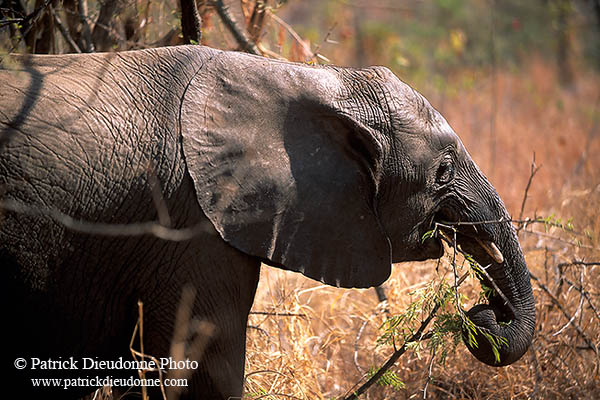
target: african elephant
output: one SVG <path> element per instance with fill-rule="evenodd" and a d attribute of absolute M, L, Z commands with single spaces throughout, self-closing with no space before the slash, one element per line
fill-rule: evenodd
<path fill-rule="evenodd" d="M 167 357 L 181 288 L 189 283 L 200 290 L 192 308 L 195 316 L 214 325 L 215 331 L 188 386 L 190 398 L 240 398 L 243 388 L 246 323 L 258 282 L 261 263 L 298 272 L 331 285 L 361 288 L 382 284 L 390 274 L 392 263 L 439 258 L 444 250 L 439 238 L 422 239 L 436 221 L 509 221 L 508 213 L 494 187 L 488 182 L 445 119 L 419 94 L 384 67 L 358 69 L 298 64 L 196 46 L 184 46 L 108 54 L 5 57 L 0 72 L 0 194 L 1 198 L 0 253 L 5 311 L 8 315 L 9 362 L 21 357 L 30 364 L 24 369 L 10 368 L 19 390 L 37 392 L 29 378 L 53 376 L 134 375 L 132 370 L 32 370 L 32 360 L 131 359 L 129 344 L 137 315 L 137 300 L 144 301 L 144 352 L 157 357 Z M 511 223 L 460 225 L 457 242 L 486 269 L 510 304 L 495 292 L 467 313 L 478 326 L 506 339 L 498 364 L 484 338 L 469 350 L 480 360 L 491 365 L 507 365 L 521 358 L 531 342 L 535 324 L 534 301 L 527 266 Z M 128 234 L 127 226 L 149 225 L 195 234 L 177 238 L 152 230 Z M 48 394 L 78 396 L 91 388 L 82 387 Z"/>

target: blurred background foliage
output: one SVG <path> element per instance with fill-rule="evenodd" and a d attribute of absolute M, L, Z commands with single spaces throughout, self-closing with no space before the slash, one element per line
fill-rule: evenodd
<path fill-rule="evenodd" d="M 291 2 L 287 11 L 288 21 L 294 25 L 298 31 L 313 42 L 318 42 L 324 35 L 327 29 L 335 24 L 340 28 L 336 38 L 345 44 L 341 48 L 353 47 L 354 53 L 347 53 L 346 62 L 356 65 L 382 63 L 392 68 L 413 73 L 443 73 L 466 66 L 480 67 L 498 63 L 504 66 L 517 66 L 533 52 L 551 59 L 556 58 L 561 46 L 569 46 L 569 51 L 576 51 L 585 56 L 585 60 L 596 67 L 600 66 L 600 33 L 598 29 L 600 15 L 595 15 L 597 4 L 591 1 L 547 0 L 519 1 L 515 0 L 495 1 L 491 0 L 373 1 L 315 1 Z M 316 18 L 306 19 L 307 14 L 314 14 Z"/>
<path fill-rule="evenodd" d="M 400 0 L 238 0 L 218 1 L 196 0 L 196 8 L 202 18 L 202 43 L 217 47 L 236 48 L 235 44 L 214 10 L 223 4 L 238 21 L 241 29 L 253 30 L 248 24 L 255 7 L 266 9 L 268 16 L 275 14 L 292 27 L 314 52 L 315 46 L 337 64 L 357 66 L 383 64 L 406 75 L 431 76 L 466 67 L 484 67 L 496 64 L 506 67 L 517 67 L 534 53 L 559 62 L 581 63 L 600 68 L 600 6 L 598 0 Z M 184 43 L 181 28 L 181 10 L 189 11 L 186 0 L 2 0 L 1 11 L 2 42 L 5 48 L 10 40 L 17 49 L 36 53 L 59 53 L 74 52 L 60 33 L 61 23 L 83 52 L 90 47 L 82 43 L 89 28 L 95 51 L 118 50 Z M 282 34 L 281 19 L 263 19 L 253 38 L 281 56 L 297 61 L 315 55 L 298 53 L 298 41 L 288 34 Z M 52 14 L 60 18 L 58 23 Z M 559 60 L 565 56 L 571 60 Z"/>
<path fill-rule="evenodd" d="M 327 63 L 350 66 L 384 65 L 428 94 L 448 90 L 459 90 L 471 87 L 478 76 L 462 76 L 459 86 L 448 78 L 460 71 L 471 70 L 488 74 L 499 69 L 516 71 L 535 57 L 556 65 L 560 86 L 570 88 L 576 86 L 576 71 L 583 69 L 600 70 L 600 0 L 365 0 L 77 0 L 1 0 L 0 50 L 38 53 L 57 53 L 125 50 L 199 42 L 216 48 L 244 50 L 268 56 L 302 62 Z M 186 19 L 196 19 L 201 28 L 196 35 L 188 35 L 182 27 Z M 234 25 L 232 29 L 226 16 L 231 17 Z M 236 34 L 246 37 L 249 42 L 242 41 Z"/>

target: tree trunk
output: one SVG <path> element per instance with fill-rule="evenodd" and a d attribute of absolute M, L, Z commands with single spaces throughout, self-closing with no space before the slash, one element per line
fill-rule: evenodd
<path fill-rule="evenodd" d="M 180 0 L 181 16 L 181 24 L 184 44 L 199 44 L 201 37 L 201 21 L 198 12 L 196 2 L 195 0 Z"/>

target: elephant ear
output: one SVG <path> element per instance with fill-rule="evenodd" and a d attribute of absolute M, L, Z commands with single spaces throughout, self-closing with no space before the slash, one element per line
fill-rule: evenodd
<path fill-rule="evenodd" d="M 388 278 L 391 270 L 391 248 L 378 220 L 374 206 L 377 186 L 375 168 L 380 151 L 371 133 L 318 98 L 320 94 L 331 97 L 333 72 L 304 66 L 275 63 L 248 66 L 238 60 L 237 65 L 232 62 L 220 64 L 217 73 L 198 74 L 190 84 L 184 97 L 181 112 L 181 128 L 184 156 L 193 181 L 200 206 L 224 240 L 243 252 L 260 258 L 267 264 L 298 272 L 327 284 L 345 287 L 368 287 L 380 284 Z M 262 63 L 261 59 L 251 58 L 253 63 Z"/>

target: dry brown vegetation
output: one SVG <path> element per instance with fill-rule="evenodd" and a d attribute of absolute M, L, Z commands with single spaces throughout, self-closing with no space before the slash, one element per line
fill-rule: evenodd
<path fill-rule="evenodd" d="M 528 194 L 523 217 L 560 219 L 565 226 L 571 218 L 574 232 L 541 224 L 527 225 L 519 234 L 530 270 L 537 279 L 532 281 L 538 314 L 537 330 L 532 347 L 519 362 L 504 368 L 488 367 L 475 360 L 461 343 L 449 354 L 444 364 L 439 362 L 439 352 L 433 360 L 425 341 L 420 344 L 422 350 L 407 352 L 393 368 L 406 387 L 398 390 L 378 385 L 371 388 L 365 398 L 464 398 L 468 399 L 525 398 L 600 398 L 600 360 L 597 352 L 600 333 L 600 265 L 571 265 L 577 261 L 600 262 L 600 157 L 599 113 L 600 80 L 597 75 L 581 73 L 574 89 L 560 89 L 553 68 L 543 61 L 532 59 L 525 70 L 513 73 L 463 72 L 451 78 L 456 82 L 466 82 L 451 93 L 439 94 L 426 87 L 420 88 L 443 113 L 499 192 L 514 218 L 519 216 L 534 154 L 539 170 L 533 178 Z M 389 346 L 377 346 L 377 338 L 384 332 L 380 327 L 387 315 L 373 290 L 347 290 L 321 285 L 298 274 L 264 267 L 253 310 L 272 313 L 251 315 L 248 330 L 246 394 L 248 398 L 289 399 L 343 398 L 364 382 L 370 368 L 381 366 L 394 350 Z M 391 316 L 403 313 L 409 304 L 418 298 L 416 291 L 443 277 L 453 279 L 450 265 L 451 251 L 442 262 L 396 264 L 386 286 Z M 470 299 L 465 309 L 477 299 L 479 285 L 469 280 L 459 290 Z M 495 134 L 495 144 L 490 140 L 491 132 Z M 495 91 L 497 97 L 493 103 L 491 94 Z M 490 153 L 495 149 L 495 162 Z"/>

